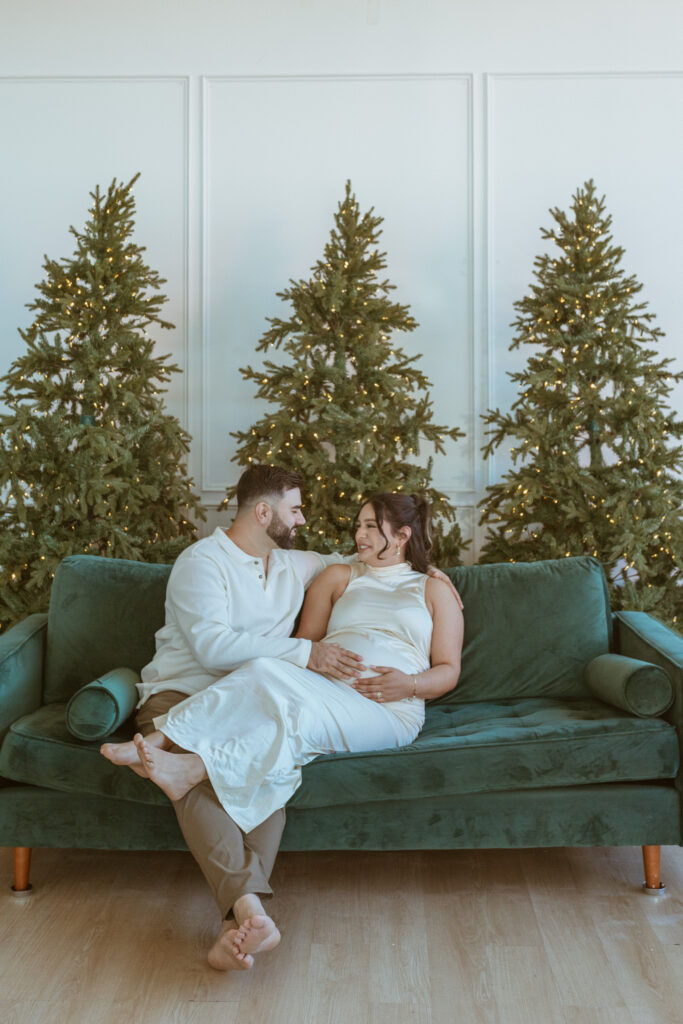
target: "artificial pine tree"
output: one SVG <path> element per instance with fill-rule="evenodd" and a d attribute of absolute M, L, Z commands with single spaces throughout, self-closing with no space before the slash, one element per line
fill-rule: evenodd
<path fill-rule="evenodd" d="M 302 473 L 307 485 L 306 515 L 308 527 L 298 542 L 322 551 L 351 549 L 353 541 L 352 525 L 361 499 L 379 491 L 421 492 L 429 498 L 437 525 L 433 559 L 455 565 L 463 543 L 453 508 L 445 496 L 431 486 L 432 457 L 424 467 L 414 463 L 422 439 L 432 443 L 437 452 L 444 453 L 444 437 L 459 438 L 463 431 L 433 424 L 427 377 L 414 366 L 420 356 L 408 356 L 390 339 L 393 332 L 412 332 L 417 326 L 407 307 L 391 302 L 388 296 L 394 286 L 376 276 L 386 267 L 386 256 L 377 249 L 382 220 L 370 211 L 363 215 L 347 181 L 345 199 L 339 204 L 331 236 L 308 281 L 295 281 L 277 296 L 292 304 L 289 319 L 271 318 L 271 325 L 257 344 L 257 351 L 283 347 L 291 362 L 282 366 L 266 359 L 264 369 L 242 368 L 243 377 L 256 383 L 258 396 L 278 407 L 245 431 L 236 433 L 239 444 L 234 460 L 244 466 L 254 463 L 275 464 Z M 234 486 L 222 506 L 235 494 Z"/>
<path fill-rule="evenodd" d="M 143 248 L 132 242 L 134 203 L 131 190 L 137 175 L 125 186 L 114 181 L 104 196 L 97 186 L 84 231 L 71 230 L 77 243 L 72 258 L 57 261 L 44 257 L 45 280 L 37 286 L 38 296 L 28 307 L 35 317 L 28 329 L 18 331 L 28 347 L 2 379 L 7 410 L 0 418 L 0 627 L 46 607 L 55 566 L 68 554 L 84 553 L 149 561 L 169 561 L 196 536 L 189 514 L 205 518 L 183 465 L 191 440 L 174 417 L 167 414 L 158 387 L 180 368 L 153 354 L 154 344 L 147 332 L 148 326 L 173 327 L 158 314 L 167 297 L 155 291 L 165 282 L 142 261 Z"/>
<path fill-rule="evenodd" d="M 519 384 L 520 394 L 509 413 L 488 410 L 489 442 L 484 450 L 487 457 L 504 441 L 512 444 L 513 469 L 487 491 L 481 522 L 489 525 L 481 561 L 525 561 L 585 554 L 599 557 L 610 581 L 613 607 L 650 610 L 669 623 L 683 623 L 683 592 L 682 447 L 683 424 L 665 403 L 674 382 L 683 379 L 683 373 L 673 373 L 652 346 L 662 335 L 645 303 L 634 300 L 642 285 L 619 266 L 624 250 L 612 244 L 611 221 L 591 179 L 575 192 L 570 216 L 558 209 L 550 210 L 556 226 L 541 233 L 558 247 L 534 260 L 536 282 L 518 303 L 512 350 L 525 343 L 535 348 L 524 369 L 509 376 Z"/>

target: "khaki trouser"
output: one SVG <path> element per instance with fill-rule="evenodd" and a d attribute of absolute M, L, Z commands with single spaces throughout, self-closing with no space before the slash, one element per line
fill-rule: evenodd
<path fill-rule="evenodd" d="M 234 903 L 242 894 L 253 893 L 263 896 L 273 895 L 268 880 L 274 865 L 285 823 L 285 808 L 277 810 L 259 826 L 248 833 L 244 833 L 226 812 L 219 802 L 209 781 L 205 780 L 173 804 L 183 836 L 209 885 L 223 917 L 229 916 Z M 187 694 L 169 690 L 153 694 L 138 710 L 136 717 L 137 728 L 145 736 L 154 730 L 153 719 L 165 714 L 174 705 L 187 698 Z M 178 752 L 181 748 L 174 745 L 168 749 Z"/>

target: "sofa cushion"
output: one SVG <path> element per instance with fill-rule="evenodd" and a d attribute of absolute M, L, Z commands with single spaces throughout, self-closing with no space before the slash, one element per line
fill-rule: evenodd
<path fill-rule="evenodd" d="M 461 675 L 456 688 L 434 701 L 440 705 L 515 698 L 543 697 L 559 700 L 591 699 L 592 695 L 583 678 L 584 666 L 593 658 L 609 651 L 611 624 L 608 590 L 601 564 L 593 557 L 576 557 L 531 563 L 523 563 L 463 566 L 447 570 L 463 598 L 465 629 Z"/>
<path fill-rule="evenodd" d="M 598 656 L 586 665 L 584 677 L 591 691 L 598 699 L 642 717 L 663 715 L 670 707 L 674 698 L 674 689 L 667 673 L 658 665 L 612 653 Z"/>
<path fill-rule="evenodd" d="M 458 794 L 674 778 L 678 769 L 679 751 L 675 728 L 661 719 L 639 719 L 594 700 L 566 703 L 538 698 L 495 702 L 479 702 L 465 706 L 445 705 L 428 707 L 425 726 L 415 742 L 406 747 L 363 754 L 338 754 L 319 758 L 304 770 L 304 783 L 291 802 L 296 807 L 323 806 L 329 803 L 353 803 L 368 800 L 406 799 Z"/>
<path fill-rule="evenodd" d="M 674 778 L 678 767 L 678 743 L 674 727 L 660 719 L 640 719 L 593 700 L 569 704 L 543 699 L 527 699 L 518 701 L 480 702 L 466 706 L 445 705 L 428 707 L 425 726 L 415 742 L 406 747 L 372 752 L 321 756 L 303 769 L 303 784 L 292 799 L 291 806 L 305 808 L 400 799 L 406 800 L 457 794 Z M 127 769 L 114 767 L 99 754 L 99 743 L 76 743 L 65 729 L 63 703 L 44 707 L 14 723 L 0 750 L 0 773 L 15 780 L 65 790 L 100 794 L 156 804 L 166 799 L 156 787 Z"/>
<path fill-rule="evenodd" d="M 44 698 L 46 702 L 65 701 L 77 690 L 111 669 L 124 665 L 138 672 L 152 659 L 155 650 L 154 633 L 164 625 L 165 590 L 171 566 L 92 556 L 81 555 L 64 558 L 57 569 L 51 591 L 48 619 L 48 632 L 44 682 Z"/>
<path fill-rule="evenodd" d="M 78 690 L 68 701 L 65 714 L 65 720 L 68 731 L 77 738 L 83 740 L 102 740 L 109 736 L 122 726 L 131 716 L 138 702 L 138 694 L 137 685 L 140 680 L 139 674 L 125 666 L 112 670 Z"/>

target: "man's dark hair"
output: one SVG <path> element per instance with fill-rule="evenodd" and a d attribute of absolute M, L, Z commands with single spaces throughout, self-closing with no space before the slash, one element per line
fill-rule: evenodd
<path fill-rule="evenodd" d="M 238 482 L 236 490 L 236 495 L 238 510 L 249 506 L 273 496 L 283 497 L 285 492 L 297 488 L 301 489 L 303 485 L 303 478 L 296 472 L 274 466 L 262 465 L 252 465 L 243 473 Z"/>

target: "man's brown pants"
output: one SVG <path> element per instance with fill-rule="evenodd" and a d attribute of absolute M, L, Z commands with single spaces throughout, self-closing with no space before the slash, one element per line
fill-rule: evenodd
<path fill-rule="evenodd" d="M 227 917 L 239 896 L 249 893 L 272 896 L 269 879 L 274 865 L 285 823 L 285 808 L 278 810 L 251 832 L 244 833 L 221 806 L 209 781 L 205 780 L 173 804 L 183 836 L 209 885 L 223 917 Z M 187 694 L 169 690 L 153 694 L 138 711 L 136 717 L 137 728 L 145 736 L 154 730 L 153 719 L 165 714 L 173 706 L 187 698 Z M 182 749 L 174 745 L 168 749 L 177 752 Z"/>

